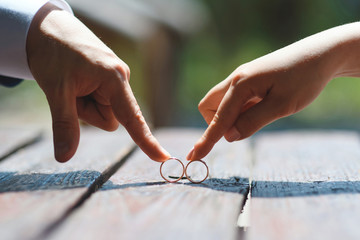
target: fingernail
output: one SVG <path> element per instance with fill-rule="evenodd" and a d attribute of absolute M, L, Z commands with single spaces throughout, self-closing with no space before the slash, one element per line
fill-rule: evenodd
<path fill-rule="evenodd" d="M 191 160 L 192 157 L 194 152 L 194 146 L 190 151 L 186 158 L 188 159 L 186 160 Z"/>
<path fill-rule="evenodd" d="M 228 139 L 228 141 L 232 142 L 237 140 L 240 139 L 241 136 L 239 130 L 238 132 L 237 128 L 233 127 L 229 132 Z"/>
<path fill-rule="evenodd" d="M 65 142 L 60 142 L 56 144 L 55 149 L 55 156 L 58 161 L 60 158 L 61 157 L 68 153 L 68 152 L 70 149 L 69 145 Z"/>

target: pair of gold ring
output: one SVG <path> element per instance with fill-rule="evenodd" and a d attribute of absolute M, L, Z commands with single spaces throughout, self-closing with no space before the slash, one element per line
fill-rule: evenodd
<path fill-rule="evenodd" d="M 177 182 L 182 179 L 188 179 L 190 182 L 195 183 L 200 183 L 206 180 L 209 174 L 209 169 L 207 165 L 204 161 L 200 160 L 193 160 L 189 162 L 186 166 L 186 168 L 180 159 L 174 157 L 170 157 L 167 161 L 161 163 L 160 168 L 160 174 L 162 178 L 166 181 L 170 183 L 174 183 Z M 166 174 L 163 174 L 163 165 L 170 160 L 174 160 L 178 162 L 182 168 L 182 175 L 177 177 L 171 176 L 166 177 Z M 206 175 L 198 180 L 193 179 L 188 173 L 187 171 L 189 166 L 193 163 L 196 163 L 194 162 L 198 162 L 203 164 L 206 168 Z M 170 178 L 174 179 L 175 180 L 170 180 Z M 185 174 L 185 178 L 184 176 Z"/>

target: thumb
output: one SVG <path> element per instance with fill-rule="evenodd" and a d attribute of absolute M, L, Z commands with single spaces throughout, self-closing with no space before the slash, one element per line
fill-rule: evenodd
<path fill-rule="evenodd" d="M 230 142 L 243 139 L 249 137 L 262 128 L 278 119 L 289 115 L 286 106 L 283 102 L 270 98 L 266 98 L 253 106 L 244 112 L 240 114 L 232 128 L 223 136 Z M 238 132 L 241 137 L 237 139 L 234 139 L 230 136 L 234 136 L 234 132 Z"/>
<path fill-rule="evenodd" d="M 66 94 L 57 94 L 57 96 L 48 97 L 48 100 L 51 112 L 52 118 L 53 137 L 54 145 L 55 159 L 60 162 L 65 162 L 69 160 L 75 153 L 78 146 L 80 133 L 76 105 L 76 98 L 72 96 L 66 96 Z"/>

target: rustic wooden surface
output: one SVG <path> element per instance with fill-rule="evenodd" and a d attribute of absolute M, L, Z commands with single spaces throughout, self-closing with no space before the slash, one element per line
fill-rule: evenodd
<path fill-rule="evenodd" d="M 253 174 L 251 206 L 251 225 L 246 239 L 271 239 L 276 240 L 287 239 L 360 239 L 360 230 L 358 226 L 360 219 L 360 146 L 358 134 L 349 132 L 288 132 L 284 133 L 262 135 L 256 140 L 255 149 L 255 162 Z"/>
<path fill-rule="evenodd" d="M 358 134 L 353 132 L 328 131 L 296 132 L 277 132 L 260 134 L 249 140 L 231 144 L 221 140 L 205 160 L 210 168 L 210 178 L 200 185 L 192 184 L 185 180 L 175 184 L 166 183 L 159 175 L 160 164 L 152 161 L 137 148 L 125 132 L 108 133 L 90 128 L 83 131 L 80 145 L 77 153 L 71 161 L 65 164 L 58 163 L 54 160 L 51 136 L 47 133 L 39 140 L 38 131 L 19 129 L 0 130 L 1 140 L 0 155 L 5 156 L 0 163 L 0 225 L 1 239 L 185 239 L 337 239 L 360 239 L 360 207 L 360 143 Z M 183 159 L 202 131 L 195 129 L 164 129 L 156 132 L 157 137 L 165 148 L 174 156 Z M 243 215 L 250 216 L 250 226 L 245 232 L 237 226 L 238 217 L 245 201 L 250 211 Z M 240 217 L 242 224 L 248 225 L 244 217 Z M 251 189 L 251 199 L 245 199 Z"/>
<path fill-rule="evenodd" d="M 27 146 L 28 146 L 35 143 L 41 139 L 42 133 L 40 130 L 35 129 L 31 129 L 23 128 L 25 129 L 15 128 L 2 128 L 4 129 L 0 129 L 0 137 L 1 141 L 0 148 L 0 161 L 1 161 L 17 151 L 19 151 Z"/>
<path fill-rule="evenodd" d="M 219 143 L 212 153 L 205 159 L 210 169 L 210 178 L 201 184 L 190 184 L 186 179 L 177 184 L 168 184 L 160 177 L 159 170 L 160 164 L 150 160 L 140 151 L 136 152 L 116 174 L 105 184 L 101 190 L 92 196 L 78 212 L 72 216 L 62 228 L 58 229 L 56 239 L 63 239 L 70 236 L 72 240 L 81 238 L 90 239 L 101 239 L 105 234 L 108 239 L 235 239 L 238 230 L 236 223 L 241 207 L 248 190 L 249 162 L 249 143 L 245 141 L 240 144 L 231 145 L 224 142 Z M 157 131 L 157 138 L 169 152 L 180 159 L 184 159 L 193 144 L 201 134 L 200 130 L 185 129 Z"/>
<path fill-rule="evenodd" d="M 34 239 L 46 237 L 49 232 L 63 221 L 72 209 L 89 194 L 89 190 L 96 180 L 102 177 L 102 173 L 110 166 L 119 160 L 133 144 L 125 133 L 106 133 L 93 130 L 83 132 L 78 152 L 70 162 L 63 164 L 57 163 L 54 159 L 53 154 L 52 139 L 46 138 L 30 147 L 11 155 L 0 163 L 0 230 L 2 239 Z"/>

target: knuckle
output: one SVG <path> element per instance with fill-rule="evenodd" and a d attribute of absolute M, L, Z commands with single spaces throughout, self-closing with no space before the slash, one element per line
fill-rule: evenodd
<path fill-rule="evenodd" d="M 59 129 L 64 130 L 73 130 L 75 128 L 73 123 L 72 122 L 71 118 L 62 117 L 64 118 L 60 119 L 57 119 L 53 120 L 53 128 L 56 129 L 61 130 Z"/>
<path fill-rule="evenodd" d="M 230 86 L 233 88 L 238 92 L 242 90 L 242 91 L 249 88 L 249 86 L 246 86 L 246 83 L 248 83 L 250 79 L 247 77 L 245 77 L 241 74 L 236 74 L 231 80 Z"/>
<path fill-rule="evenodd" d="M 142 113 L 140 108 L 138 104 L 136 104 L 135 107 L 135 112 L 133 118 L 140 121 L 145 122 L 145 120 Z"/>
<path fill-rule="evenodd" d="M 130 79 L 130 69 L 128 65 L 126 63 L 122 62 L 120 63 L 118 63 L 115 68 L 117 74 L 120 75 L 120 79 L 123 81 L 129 81 Z"/>
<path fill-rule="evenodd" d="M 237 74 L 235 74 L 231 80 L 231 86 L 237 88 L 239 85 L 241 77 Z"/>
<path fill-rule="evenodd" d="M 210 125 L 214 126 L 212 125 L 217 125 L 221 123 L 221 119 L 219 114 L 218 113 L 214 113 L 216 114 L 214 115 L 212 120 L 210 124 Z"/>
<path fill-rule="evenodd" d="M 243 65 L 239 66 L 234 72 L 234 74 L 232 78 L 232 84 L 238 83 L 239 81 L 240 80 L 247 79 L 251 76 L 250 75 L 246 69 L 245 69 Z"/>
<path fill-rule="evenodd" d="M 131 112 L 133 113 L 131 114 L 124 114 L 122 118 L 121 119 L 121 124 L 125 126 L 125 127 L 128 126 L 134 122 L 137 122 L 141 124 L 145 124 L 145 120 L 142 113 L 140 108 L 138 104 L 135 105 L 135 110 Z"/>
<path fill-rule="evenodd" d="M 201 112 L 202 112 L 206 109 L 205 105 L 206 107 L 206 101 L 203 99 L 199 102 L 198 106 L 198 110 Z"/>
<path fill-rule="evenodd" d="M 130 67 L 125 63 L 124 62 L 125 67 L 124 65 L 124 70 L 128 80 L 130 80 L 131 70 L 130 72 Z"/>
<path fill-rule="evenodd" d="M 99 67 L 99 71 L 105 73 L 105 77 L 106 75 L 108 79 L 113 79 L 119 81 L 128 81 L 130 77 L 130 69 L 128 65 L 120 59 L 114 54 L 110 54 L 110 55 L 96 62 L 97 67 Z"/>

